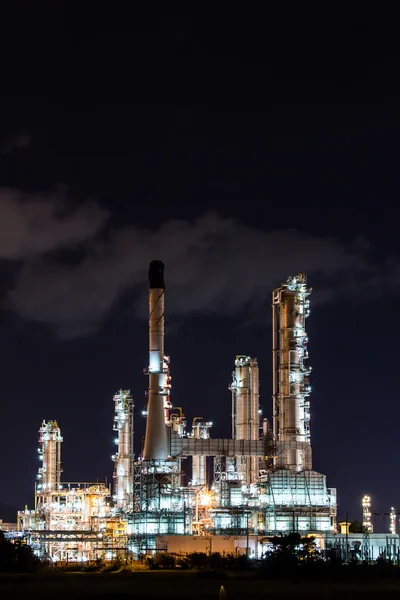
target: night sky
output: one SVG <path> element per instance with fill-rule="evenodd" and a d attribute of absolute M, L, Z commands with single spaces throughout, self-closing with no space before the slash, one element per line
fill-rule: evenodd
<path fill-rule="evenodd" d="M 20 508 L 33 503 L 33 487 L 37 469 L 37 433 L 42 420 L 58 419 L 64 439 L 62 458 L 65 481 L 111 480 L 113 394 L 120 388 L 130 388 L 135 398 L 137 447 L 145 427 L 141 414 L 146 386 L 148 261 L 159 258 L 166 263 L 166 353 L 171 356 L 172 403 L 183 408 L 189 422 L 197 415 L 214 421 L 213 436 L 230 436 L 231 398 L 228 388 L 237 353 L 259 357 L 261 405 L 265 416 L 271 416 L 271 290 L 289 275 L 306 271 L 313 291 L 308 326 L 312 372 L 311 430 L 315 470 L 326 473 L 329 486 L 338 488 L 339 517 L 359 518 L 361 494 L 370 492 L 374 509 L 400 508 L 397 460 L 399 453 L 399 348 L 396 325 L 400 311 L 400 285 L 398 200 L 400 192 L 400 103 L 398 34 L 386 22 L 353 15 L 293 14 L 222 13 L 202 11 L 183 14 L 138 14 L 64 10 L 61 1 L 32 6 L 19 2 L 2 38 L 0 145 L 0 399 L 0 504 Z M 12 518 L 3 506 L 3 518 Z"/>

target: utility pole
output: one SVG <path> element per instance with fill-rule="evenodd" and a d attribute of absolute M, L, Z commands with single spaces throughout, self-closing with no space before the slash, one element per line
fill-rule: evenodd
<path fill-rule="evenodd" d="M 246 514 L 246 526 L 247 524 L 246 531 L 246 555 L 248 559 L 249 557 L 249 514 L 247 509 Z"/>

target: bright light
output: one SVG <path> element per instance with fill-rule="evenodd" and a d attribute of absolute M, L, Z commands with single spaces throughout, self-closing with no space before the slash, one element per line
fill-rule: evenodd
<path fill-rule="evenodd" d="M 397 522 L 396 524 L 397 519 L 396 515 L 396 511 L 394 507 L 391 507 L 390 512 L 390 533 L 392 534 L 396 534 L 396 528 Z"/>
<path fill-rule="evenodd" d="M 364 495 L 362 499 L 363 519 L 363 526 L 365 530 L 368 534 L 373 532 L 373 528 L 371 520 L 371 514 L 370 509 L 371 503 L 371 499 L 369 495 Z"/>
<path fill-rule="evenodd" d="M 152 351 L 150 352 L 149 367 L 149 372 L 152 373 L 156 373 L 160 371 L 160 367 L 161 361 L 160 355 L 158 351 Z"/>
<path fill-rule="evenodd" d="M 115 438 L 114 441 L 115 444 L 118 444 L 119 442 L 119 438 Z"/>
<path fill-rule="evenodd" d="M 199 504 L 201 506 L 210 506 L 213 504 L 214 498 L 214 494 L 209 491 L 205 491 L 200 493 Z"/>

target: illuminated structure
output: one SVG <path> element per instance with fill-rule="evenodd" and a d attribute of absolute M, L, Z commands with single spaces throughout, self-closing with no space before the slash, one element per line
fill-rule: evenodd
<path fill-rule="evenodd" d="M 371 513 L 370 509 L 371 505 L 371 500 L 369 495 L 364 495 L 361 502 L 362 506 L 363 520 L 363 539 L 361 547 L 361 555 L 363 559 L 368 562 L 371 560 L 371 552 L 370 537 L 373 532 L 373 528 L 371 520 Z"/>
<path fill-rule="evenodd" d="M 368 534 L 373 533 L 373 526 L 371 520 L 371 500 L 369 495 L 364 495 L 362 499 L 363 524 L 363 526 L 364 532 Z"/>
<path fill-rule="evenodd" d="M 238 440 L 258 440 L 260 436 L 259 382 L 259 377 L 258 364 L 256 359 L 249 356 L 237 356 L 235 362 L 235 370 L 233 374 L 233 381 L 230 387 L 232 394 L 232 438 Z M 239 455 L 235 457 L 236 463 L 236 470 L 239 474 L 240 480 L 250 484 L 254 484 L 259 476 L 259 460 L 258 456 L 246 457 Z"/>
<path fill-rule="evenodd" d="M 149 271 L 149 364 L 145 372 L 149 379 L 145 410 L 146 430 L 143 448 L 135 461 L 133 450 L 133 400 L 129 390 L 120 390 L 114 397 L 114 427 L 117 450 L 114 456 L 114 486 L 112 502 L 108 488 L 101 484 L 67 484 L 61 482 L 60 444 L 62 440 L 57 423 L 43 424 L 40 435 L 40 455 L 42 461 L 34 511 L 22 511 L 19 516 L 20 530 L 30 531 L 32 543 L 36 543 L 41 556 L 84 560 L 96 556 L 114 557 L 121 550 L 131 553 L 136 558 L 160 547 L 160 536 L 167 549 L 169 536 L 232 536 L 246 541 L 246 552 L 250 552 L 249 541 L 251 536 L 264 538 L 284 532 L 297 531 L 321 536 L 336 530 L 336 490 L 327 488 L 325 476 L 312 470 L 310 431 L 310 392 L 306 324 L 309 313 L 309 296 L 311 292 L 304 274 L 289 278 L 273 291 L 273 431 L 263 416 L 259 403 L 259 371 L 257 358 L 247 355 L 236 355 L 232 384 L 232 437 L 215 439 L 210 435 L 212 421 L 195 416 L 190 433 L 186 431 L 186 421 L 182 408 L 172 406 L 169 359 L 164 353 L 165 286 L 163 262 L 151 261 Z M 182 461 L 187 479 L 184 484 Z"/>
<path fill-rule="evenodd" d="M 275 464 L 278 469 L 287 469 L 294 473 L 312 469 L 310 437 L 310 404 L 308 398 L 311 391 L 309 380 L 311 369 L 305 362 L 308 358 L 307 344 L 308 340 L 304 323 L 310 312 L 308 296 L 311 292 L 304 273 L 295 277 L 290 277 L 278 288 L 274 290 L 272 299 L 273 313 L 272 328 L 273 332 L 273 430 L 277 453 Z"/>
<path fill-rule="evenodd" d="M 168 361 L 164 358 L 164 266 L 159 260 L 150 263 L 149 328 L 149 371 L 150 383 L 148 393 L 146 435 L 143 457 L 135 463 L 134 492 L 134 512 L 129 518 L 132 551 L 137 554 L 155 549 L 157 536 L 210 533 L 239 535 L 248 532 L 263 534 L 287 531 L 318 532 L 334 531 L 336 526 L 336 492 L 326 487 L 325 475 L 312 471 L 310 435 L 309 375 L 311 370 L 305 363 L 308 356 L 305 320 L 309 313 L 309 290 L 305 275 L 291 277 L 273 292 L 273 434 L 269 429 L 267 419 L 262 419 L 259 404 L 259 380 L 257 359 L 247 355 L 236 356 L 232 385 L 232 439 L 216 439 L 210 437 L 211 422 L 195 416 L 190 434 L 185 432 L 185 419 L 181 409 L 171 408 Z M 181 486 L 181 460 L 191 457 L 192 471 L 189 486 Z M 207 475 L 207 464 L 214 475 Z"/>
<path fill-rule="evenodd" d="M 114 471 L 114 493 L 113 500 L 118 511 L 128 511 L 132 508 L 133 502 L 133 473 L 132 469 L 133 461 L 133 411 L 134 407 L 133 400 L 129 390 L 120 390 L 114 397 L 115 408 L 114 417 L 114 429 L 117 433 L 115 440 L 117 447 L 117 451 L 113 458 L 115 464 Z"/>
<path fill-rule="evenodd" d="M 204 486 L 207 484 L 206 461 L 206 455 L 202 454 L 197 454 L 192 456 L 192 477 L 191 484 L 194 486 Z M 212 422 L 203 421 L 202 417 L 195 417 L 193 420 L 192 427 L 191 438 L 200 440 L 203 439 L 210 439 L 210 429 L 212 425 Z"/>
<path fill-rule="evenodd" d="M 155 536 L 159 533 L 175 533 L 182 534 L 186 533 L 187 498 L 191 491 L 181 486 L 180 458 L 171 456 L 169 447 L 172 435 L 184 435 L 184 416 L 171 415 L 169 360 L 164 354 L 164 298 L 165 294 L 164 265 L 161 261 L 151 261 L 149 271 L 149 367 L 145 372 L 149 377 L 149 384 L 147 396 L 146 431 L 143 455 L 133 464 L 133 512 L 128 516 L 131 551 L 137 556 L 155 548 Z"/>
<path fill-rule="evenodd" d="M 39 493 L 39 497 L 44 493 L 50 492 L 58 489 L 61 473 L 61 444 L 63 440 L 57 421 L 49 421 L 47 424 L 44 420 L 39 430 L 39 443 L 38 452 L 42 465 L 39 469 L 37 477 L 38 481 L 36 488 Z"/>
<path fill-rule="evenodd" d="M 307 345 L 308 339 L 304 323 L 310 312 L 309 296 L 311 292 L 304 274 L 289 278 L 272 292 L 272 304 L 273 410 L 273 438 L 275 446 L 275 454 L 272 468 L 267 469 L 261 474 L 258 485 L 259 497 L 258 501 L 263 513 L 263 525 L 266 531 L 308 531 L 319 532 L 333 531 L 336 526 L 336 489 L 327 489 L 325 476 L 312 470 L 312 459 L 310 439 L 310 404 L 308 399 L 311 389 L 308 378 L 312 369 L 304 363 L 308 357 Z"/>
<path fill-rule="evenodd" d="M 95 559 L 104 555 L 105 550 L 115 556 L 115 535 L 120 535 L 121 531 L 116 525 L 116 519 L 107 519 L 110 512 L 110 490 L 103 483 L 88 483 L 62 482 L 60 478 L 61 472 L 61 444 L 63 440 L 57 421 L 43 422 L 39 430 L 39 459 L 41 463 L 37 474 L 38 482 L 35 487 L 35 509 L 19 511 L 17 517 L 17 527 L 20 532 L 24 532 L 37 555 L 43 558 L 49 558 L 54 561 Z"/>
<path fill-rule="evenodd" d="M 390 512 L 390 532 L 393 536 L 394 535 L 397 533 L 397 513 L 395 508 L 393 507 L 391 507 Z"/>
<path fill-rule="evenodd" d="M 395 508 L 391 506 L 390 511 L 371 509 L 371 497 L 367 494 L 361 498 L 362 520 L 362 527 L 360 533 L 341 532 L 340 534 L 331 534 L 326 536 L 326 544 L 328 549 L 334 549 L 336 556 L 340 556 L 344 561 L 362 560 L 368 562 L 374 561 L 379 558 L 392 561 L 397 561 L 400 556 L 400 537 L 397 533 L 397 512 Z M 387 522 L 385 518 L 389 513 L 388 531 L 381 533 L 374 532 L 374 527 L 372 521 L 372 515 L 382 516 L 384 523 Z"/>
<path fill-rule="evenodd" d="M 164 273 L 164 264 L 160 261 L 153 261 L 150 263 L 149 276 L 149 365 L 148 369 L 149 383 L 147 402 L 147 418 L 145 444 L 143 456 L 144 461 L 165 461 L 168 457 L 166 423 L 168 421 L 168 404 L 164 401 L 169 397 L 168 380 L 169 376 L 168 363 L 164 354 L 164 298 L 165 294 Z"/>

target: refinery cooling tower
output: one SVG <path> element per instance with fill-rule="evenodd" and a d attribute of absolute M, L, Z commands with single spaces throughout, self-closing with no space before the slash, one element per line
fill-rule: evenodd
<path fill-rule="evenodd" d="M 149 366 L 148 370 L 149 382 L 147 401 L 147 417 L 144 452 L 143 457 L 145 461 L 164 460 L 168 458 L 167 443 L 167 438 L 164 403 L 168 381 L 168 367 L 165 361 L 164 352 L 164 295 L 165 291 L 164 274 L 164 265 L 162 261 L 151 261 L 149 271 Z"/>
<path fill-rule="evenodd" d="M 273 292 L 272 303 L 273 311 L 273 427 L 277 450 L 276 467 L 296 472 L 312 469 L 309 421 L 310 417 L 310 404 L 308 399 L 311 389 L 308 378 L 312 368 L 304 364 L 308 357 L 307 343 L 308 339 L 305 328 L 305 321 L 309 314 L 309 300 L 307 299 L 312 289 L 307 287 L 307 280 L 305 274 L 291 277 Z"/>

